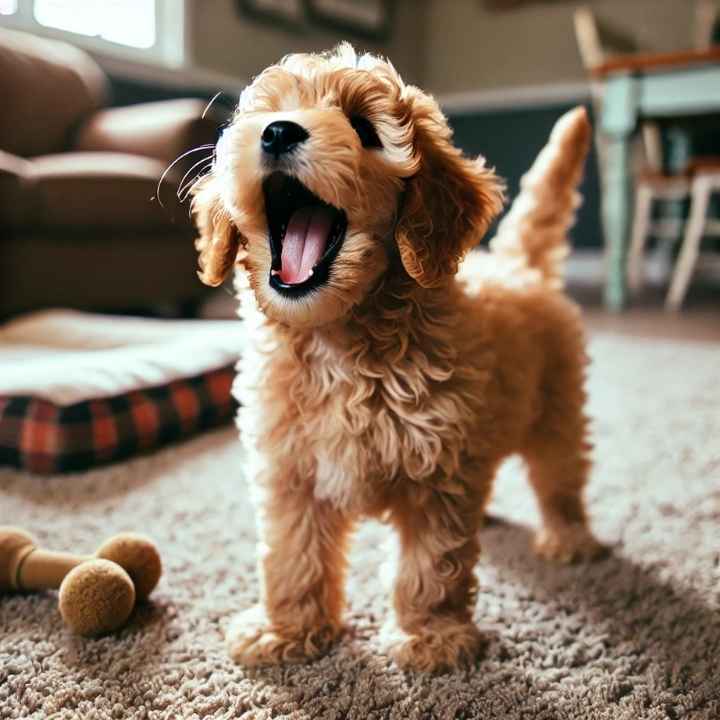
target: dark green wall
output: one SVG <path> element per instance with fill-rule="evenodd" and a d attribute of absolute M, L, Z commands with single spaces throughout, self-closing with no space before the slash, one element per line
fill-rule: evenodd
<path fill-rule="evenodd" d="M 546 142 L 556 120 L 572 105 L 510 109 L 449 116 L 455 132 L 455 143 L 469 154 L 481 154 L 485 156 L 489 165 L 495 168 L 497 173 L 507 180 L 509 203 L 517 195 L 520 180 Z M 599 191 L 596 159 L 593 149 L 587 163 L 585 176 L 581 189 L 585 200 L 578 213 L 577 223 L 571 232 L 574 247 L 602 247 L 599 201 Z"/>

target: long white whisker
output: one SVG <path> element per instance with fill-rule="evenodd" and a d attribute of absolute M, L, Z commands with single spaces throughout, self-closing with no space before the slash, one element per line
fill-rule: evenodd
<path fill-rule="evenodd" d="M 160 177 L 156 190 L 156 196 L 161 207 L 165 208 L 160 196 L 160 188 L 165 178 L 172 168 L 181 160 L 192 153 L 207 149 L 214 148 L 214 144 L 205 144 L 189 150 L 177 157 L 165 170 Z"/>
<path fill-rule="evenodd" d="M 211 169 L 212 165 L 211 163 L 206 166 L 201 168 L 198 173 L 191 182 L 190 180 L 185 188 L 181 188 L 180 192 L 183 193 L 182 197 L 178 196 L 181 203 L 184 203 L 187 199 L 197 183 L 207 175 L 206 171 Z"/>
<path fill-rule="evenodd" d="M 202 179 L 204 179 L 209 173 L 205 172 L 210 168 L 204 168 L 200 173 L 194 180 L 185 190 L 183 195 L 180 199 L 181 204 L 186 202 L 188 198 L 192 193 L 194 189 Z"/>
<path fill-rule="evenodd" d="M 212 105 L 217 99 L 219 96 L 223 94 L 222 90 L 216 93 L 209 102 L 203 112 L 201 116 L 204 119 L 207 113 L 210 109 Z"/>
<path fill-rule="evenodd" d="M 205 157 L 196 163 L 191 166 L 182 178 L 178 184 L 178 190 L 177 194 L 179 197 L 183 185 L 188 177 L 193 171 L 197 167 L 213 159 L 213 155 L 209 155 L 211 156 Z"/>

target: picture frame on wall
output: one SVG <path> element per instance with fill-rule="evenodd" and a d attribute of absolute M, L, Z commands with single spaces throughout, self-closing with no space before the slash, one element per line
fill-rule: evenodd
<path fill-rule="evenodd" d="M 385 41 L 392 35 L 395 13 L 395 0 L 235 0 L 240 14 L 250 19 L 294 32 L 301 32 L 311 26 L 327 29 L 354 38 L 359 38 L 379 42 Z"/>
<path fill-rule="evenodd" d="M 482 0 L 483 5 L 487 10 L 494 11 L 503 11 L 516 9 L 533 4 L 556 4 L 564 2 L 567 3 L 571 0 Z"/>
<path fill-rule="evenodd" d="M 305 23 L 305 10 L 303 0 L 236 0 L 239 12 L 246 17 L 257 21 L 297 32 L 303 30 Z"/>
<path fill-rule="evenodd" d="M 308 18 L 313 24 L 355 37 L 376 41 L 383 41 L 390 38 L 393 30 L 395 11 L 395 0 L 304 0 L 305 9 Z"/>

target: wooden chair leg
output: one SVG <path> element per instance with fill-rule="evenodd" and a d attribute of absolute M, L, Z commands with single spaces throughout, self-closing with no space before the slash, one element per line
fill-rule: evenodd
<path fill-rule="evenodd" d="M 676 311 L 680 309 L 692 276 L 699 252 L 700 245 L 705 227 L 708 207 L 712 186 L 708 179 L 701 176 L 696 178 L 692 185 L 690 214 L 680 252 L 675 267 L 669 291 L 666 300 L 666 309 Z"/>
<path fill-rule="evenodd" d="M 628 262 L 628 284 L 630 289 L 635 292 L 641 290 L 644 283 L 644 249 L 650 230 L 653 193 L 650 187 L 641 183 L 637 188 L 630 248 Z"/>

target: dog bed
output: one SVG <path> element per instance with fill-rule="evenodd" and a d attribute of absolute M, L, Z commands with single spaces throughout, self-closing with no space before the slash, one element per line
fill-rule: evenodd
<path fill-rule="evenodd" d="M 0 463 L 39 473 L 78 471 L 149 450 L 231 420 L 235 407 L 230 390 L 241 343 L 241 324 L 233 321 L 175 321 L 96 315 L 55 309 L 30 315 L 0 326 Z"/>

